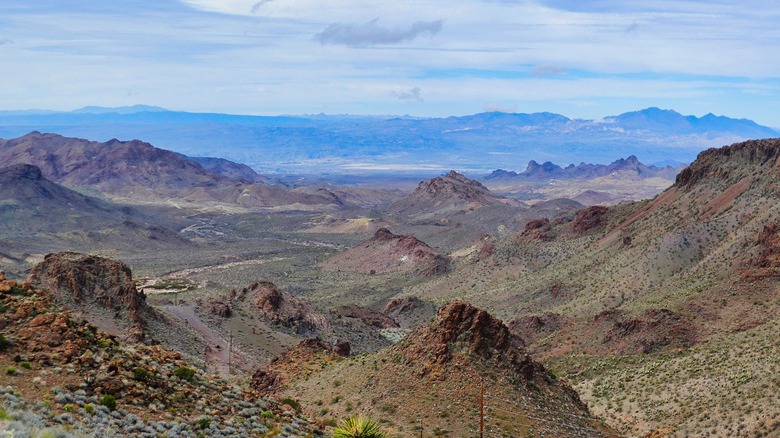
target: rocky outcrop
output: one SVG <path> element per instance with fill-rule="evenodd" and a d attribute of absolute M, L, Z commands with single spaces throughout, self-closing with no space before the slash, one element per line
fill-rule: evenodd
<path fill-rule="evenodd" d="M 612 354 L 627 354 L 648 353 L 672 347 L 689 347 L 697 342 L 697 331 L 692 321 L 683 314 L 666 309 L 649 309 L 637 315 L 627 315 L 622 311 L 616 310 L 606 311 L 599 314 L 594 318 L 594 324 L 603 326 L 606 331 L 602 343 Z"/>
<path fill-rule="evenodd" d="M 607 216 L 609 209 L 603 206 L 591 206 L 577 212 L 574 220 L 571 225 L 571 230 L 573 234 L 580 236 L 586 234 L 591 231 L 600 228 L 606 224 Z"/>
<path fill-rule="evenodd" d="M 554 239 L 554 237 L 551 233 L 552 229 L 551 221 L 547 218 L 540 219 L 536 219 L 529 221 L 519 235 L 520 240 L 525 242 L 536 241 L 550 241 Z"/>
<path fill-rule="evenodd" d="M 513 320 L 509 325 L 510 331 L 515 334 L 529 344 L 533 344 L 536 340 L 544 338 L 557 332 L 563 328 L 571 322 L 568 317 L 553 313 L 546 313 L 541 315 L 534 315 L 526 316 Z"/>
<path fill-rule="evenodd" d="M 456 301 L 446 305 L 440 309 L 433 323 L 408 336 L 400 345 L 403 350 L 403 354 L 408 364 L 416 364 L 420 376 L 441 377 L 455 355 L 464 355 L 474 360 L 490 362 L 496 365 L 501 364 L 529 381 L 546 373 L 543 366 L 533 361 L 523 349 L 523 340 L 512 334 L 508 327 L 485 311 L 463 302 Z"/>
<path fill-rule="evenodd" d="M 252 299 L 257 309 L 263 317 L 271 322 L 291 329 L 297 334 L 305 336 L 314 336 L 328 326 L 327 320 L 321 315 L 315 312 L 309 304 L 280 289 L 273 283 L 266 281 L 252 283 L 248 289 L 248 297 Z"/>
<path fill-rule="evenodd" d="M 282 389 L 286 382 L 306 378 L 315 372 L 318 368 L 313 368 L 309 365 L 316 362 L 325 363 L 337 359 L 339 355 L 330 347 L 317 338 L 310 338 L 302 341 L 297 345 L 272 360 L 268 367 L 256 370 L 251 379 L 251 388 L 264 393 L 272 393 Z M 346 346 L 342 345 L 341 349 L 348 348 L 348 342 Z"/>
<path fill-rule="evenodd" d="M 676 178 L 675 187 L 686 190 L 696 185 L 700 180 L 720 180 L 733 184 L 743 176 L 745 172 L 734 171 L 740 167 L 754 169 L 758 168 L 773 169 L 777 170 L 780 166 L 780 139 L 766 139 L 762 140 L 753 140 L 719 148 L 711 148 L 700 153 L 695 161 L 688 167 L 679 173 Z"/>
<path fill-rule="evenodd" d="M 136 342 L 148 339 L 145 329 L 147 319 L 155 316 L 153 310 L 146 304 L 145 295 L 136 289 L 130 268 L 121 262 L 97 256 L 70 252 L 48 254 L 43 261 L 32 268 L 27 281 L 34 287 L 45 290 L 62 306 L 82 315 L 107 332 L 120 335 L 129 340 Z"/>
<path fill-rule="evenodd" d="M 424 242 L 411 235 L 396 235 L 384 227 L 377 230 L 374 237 L 344 252 L 333 256 L 320 263 L 323 269 L 334 271 L 342 270 L 372 274 L 394 272 L 407 272 L 417 275 L 427 277 L 443 274 L 449 272 L 451 268 L 450 258 L 435 251 Z"/>
<path fill-rule="evenodd" d="M 331 309 L 331 314 L 340 318 L 352 318 L 357 319 L 368 325 L 378 328 L 395 328 L 399 326 L 393 319 L 382 313 L 369 308 L 355 305 L 345 305 L 332 310 Z"/>

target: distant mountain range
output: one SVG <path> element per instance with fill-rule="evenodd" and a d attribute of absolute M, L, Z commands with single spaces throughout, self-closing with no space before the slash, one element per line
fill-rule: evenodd
<path fill-rule="evenodd" d="M 685 166 L 648 166 L 641 163 L 636 156 L 632 155 L 627 158 L 621 158 L 607 165 L 582 163 L 576 166 L 572 164 L 564 168 L 548 161 L 540 164 L 533 160 L 529 162 L 525 171 L 519 172 L 498 169 L 492 172 L 483 179 L 486 181 L 496 182 L 519 181 L 546 181 L 554 179 L 571 180 L 586 180 L 619 173 L 630 173 L 640 178 L 649 178 L 658 177 L 673 180 L 677 174 Z"/>
<path fill-rule="evenodd" d="M 637 155 L 646 163 L 667 162 L 689 163 L 704 149 L 745 140 L 780 136 L 777 131 L 745 119 L 736 119 L 708 114 L 702 117 L 684 116 L 674 111 L 651 108 L 596 120 L 573 119 L 553 113 L 516 114 L 493 112 L 460 117 L 434 118 L 334 116 L 252 116 L 168 111 L 161 108 L 140 105 L 120 108 L 87 107 L 72 112 L 32 111 L 0 111 L 0 138 L 12 138 L 36 131 L 107 141 L 114 138 L 126 140 L 142 139 L 159 147 L 192 156 L 215 156 L 247 164 L 261 173 L 342 174 L 415 172 L 419 174 L 458 169 L 469 172 L 486 172 L 497 168 L 517 169 L 530 160 L 548 161 L 562 165 L 584 162 L 606 164 L 620 156 Z"/>

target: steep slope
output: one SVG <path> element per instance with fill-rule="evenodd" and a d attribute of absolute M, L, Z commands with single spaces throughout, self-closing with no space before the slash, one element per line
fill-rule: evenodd
<path fill-rule="evenodd" d="M 771 374 L 753 370 L 776 369 L 773 359 L 740 347 L 746 336 L 756 336 L 756 342 L 769 351 L 780 349 L 777 338 L 764 338 L 778 322 L 780 311 L 780 288 L 777 261 L 776 229 L 780 216 L 780 139 L 745 142 L 702 152 L 694 163 L 679 175 L 674 185 L 651 201 L 610 207 L 593 207 L 579 212 L 571 222 L 538 223 L 496 245 L 494 255 L 480 266 L 468 267 L 454 275 L 434 280 L 405 292 L 443 301 L 455 295 L 476 300 L 508 320 L 531 341 L 529 348 L 538 358 L 550 361 L 574 378 L 591 406 L 627 434 L 638 435 L 657 430 L 681 435 L 701 430 L 704 416 L 728 419 L 729 424 L 740 424 L 741 432 L 724 426 L 714 427 L 713 434 L 720 436 L 744 436 L 765 431 L 766 419 L 778 417 Z M 618 379 L 651 373 L 645 361 L 673 369 L 694 364 L 696 355 L 709 355 L 713 350 L 732 355 L 733 362 L 718 362 L 694 384 L 681 377 L 689 374 L 667 374 L 658 386 L 669 393 L 648 399 L 640 385 L 632 385 L 631 395 L 596 381 L 619 385 Z M 764 412 L 734 408 L 740 397 L 723 387 L 722 378 L 733 382 L 742 391 L 752 391 L 751 406 L 763 406 Z M 741 370 L 751 370 L 751 380 L 736 382 Z M 621 394 L 638 401 L 624 404 L 619 412 L 614 410 L 616 403 L 625 401 Z M 691 391 L 683 402 L 679 398 L 683 391 Z"/>
<path fill-rule="evenodd" d="M 129 267 L 120 262 L 90 255 L 67 252 L 47 255 L 44 261 L 33 267 L 27 281 L 35 288 L 47 290 L 56 303 L 72 311 L 80 314 L 103 330 L 137 343 L 148 338 L 147 320 L 160 318 L 145 302 L 145 295 L 136 289 Z"/>
<path fill-rule="evenodd" d="M 301 417 L 294 408 L 277 399 L 259 394 L 201 370 L 180 353 L 158 345 L 148 346 L 122 342 L 55 303 L 60 299 L 45 289 L 33 289 L 28 285 L 6 280 L 0 272 L 0 322 L 3 331 L 0 346 L 0 363 L 6 371 L 0 376 L 3 416 L 0 427 L 4 433 L 16 436 L 171 436 L 191 437 L 204 436 L 244 437 L 262 434 L 279 434 L 283 429 L 287 436 L 324 436 L 321 427 Z"/>
<path fill-rule="evenodd" d="M 0 229 L 2 233 L 18 233 L 62 231 L 69 229 L 87 229 L 121 223 L 123 217 L 130 217 L 127 211 L 121 211 L 119 207 L 83 195 L 45 179 L 38 167 L 26 164 L 18 164 L 0 169 Z"/>
<path fill-rule="evenodd" d="M 207 202 L 233 204 L 248 208 L 302 208 L 332 205 L 333 201 L 322 196 L 301 194 L 270 186 L 235 181 L 225 176 L 208 171 L 193 160 L 138 140 L 124 142 L 114 139 L 104 143 L 64 137 L 54 134 L 44 134 L 33 132 L 17 139 L 0 141 L 0 161 L 12 164 L 32 164 L 40 167 L 43 175 L 58 183 L 71 187 L 86 187 L 101 193 L 131 201 L 143 203 L 168 201 L 200 203 Z"/>
<path fill-rule="evenodd" d="M 429 276 L 447 273 L 450 269 L 450 262 L 449 258 L 436 252 L 423 242 L 411 235 L 395 235 L 386 228 L 380 228 L 372 238 L 352 248 L 328 258 L 318 264 L 321 268 L 331 271 L 353 271 L 369 274 L 395 272 L 409 272 L 416 275 Z"/>
<path fill-rule="evenodd" d="M 442 307 L 433 323 L 410 334 L 400 343 L 372 355 L 333 361 L 331 356 L 310 356 L 310 360 L 320 364 L 320 372 L 307 372 L 294 381 L 287 381 L 288 389 L 283 391 L 305 400 L 304 408 L 313 410 L 327 402 L 327 409 L 319 409 L 319 415 L 342 415 L 347 412 L 360 413 L 383 419 L 388 428 L 402 435 L 418 434 L 421 426 L 425 434 L 441 436 L 472 436 L 478 433 L 480 380 L 484 381 L 486 412 L 485 429 L 487 436 L 523 436 L 542 433 L 560 437 L 579 436 L 616 436 L 590 415 L 573 390 L 528 356 L 522 348 L 522 341 L 511 334 L 505 325 L 482 310 L 462 302 L 454 302 Z M 286 373 L 287 379 L 295 378 L 296 373 Z"/>

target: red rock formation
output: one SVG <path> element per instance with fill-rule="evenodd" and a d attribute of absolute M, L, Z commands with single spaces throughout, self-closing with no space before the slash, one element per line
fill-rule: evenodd
<path fill-rule="evenodd" d="M 277 324 L 294 329 L 297 334 L 308 336 L 312 336 L 327 327 L 327 321 L 323 316 L 316 313 L 311 306 L 290 294 L 279 289 L 275 284 L 265 281 L 252 283 L 249 288 L 249 293 L 261 314 L 271 322 Z"/>
<path fill-rule="evenodd" d="M 77 313 L 82 313 L 88 319 L 97 319 L 99 327 L 111 333 L 121 334 L 130 341 L 137 342 L 145 339 L 145 320 L 153 315 L 152 309 L 147 306 L 144 294 L 136 289 L 130 268 L 121 262 L 97 256 L 68 252 L 47 255 L 43 261 L 32 268 L 27 281 L 34 287 L 45 290 L 61 305 Z M 112 320 L 116 321 L 117 326 L 104 322 Z"/>
<path fill-rule="evenodd" d="M 608 207 L 598 206 L 592 206 L 578 211 L 571 226 L 571 231 L 576 235 L 583 235 L 606 224 L 606 216 L 609 211 Z"/>

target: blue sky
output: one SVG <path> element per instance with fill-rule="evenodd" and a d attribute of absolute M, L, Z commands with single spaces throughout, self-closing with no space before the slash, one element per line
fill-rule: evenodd
<path fill-rule="evenodd" d="M 734 1 L 658 0 L 632 1 L 602 0 L 392 0 L 130 0 L 126 2 L 39 0 L 4 0 L 0 6 L 0 110 L 43 109 L 69 110 L 89 105 L 112 106 L 143 104 L 188 111 L 271 115 L 320 113 L 407 114 L 418 116 L 464 115 L 489 110 L 520 112 L 548 111 L 581 118 L 597 118 L 652 106 L 700 116 L 709 113 L 749 119 L 777 128 L 780 122 L 780 3 L 773 0 Z"/>

